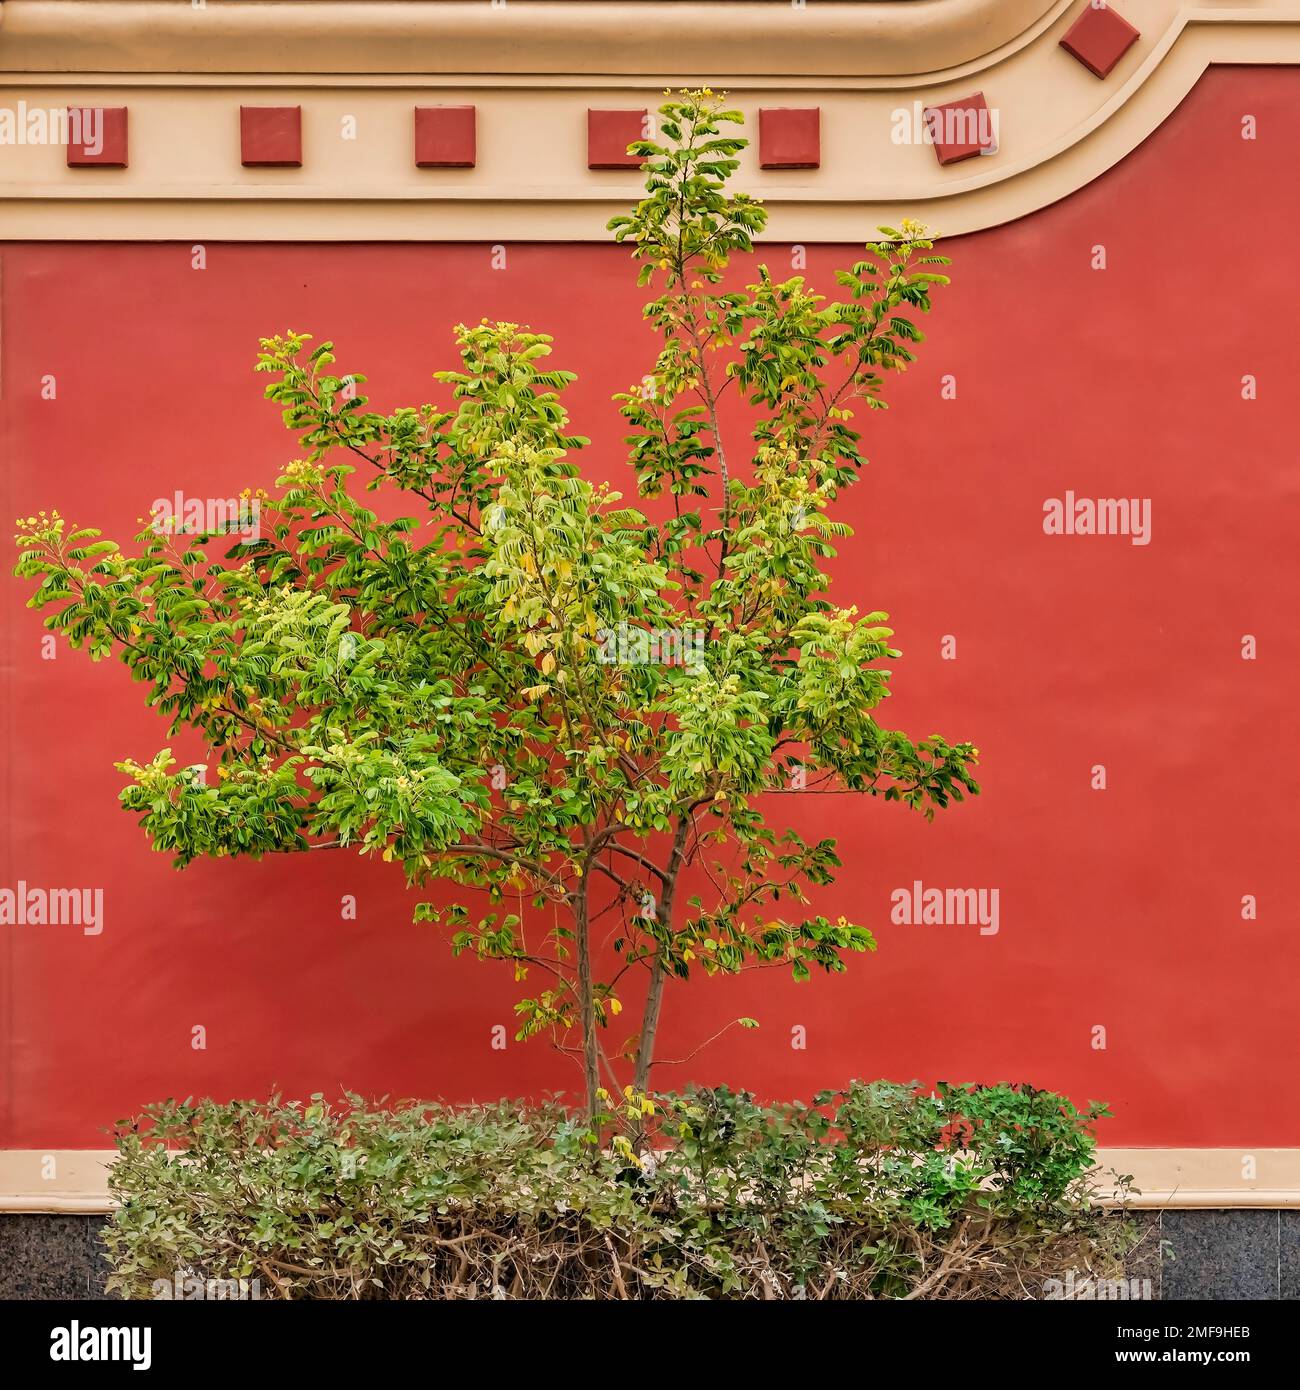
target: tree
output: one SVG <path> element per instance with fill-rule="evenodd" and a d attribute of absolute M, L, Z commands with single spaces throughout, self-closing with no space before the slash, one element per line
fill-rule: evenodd
<path fill-rule="evenodd" d="M 831 301 L 762 267 L 744 289 L 728 269 L 766 223 L 760 203 L 726 188 L 745 140 L 724 129 L 742 120 L 706 88 L 664 103 L 656 140 L 630 147 L 645 158 L 647 196 L 610 226 L 656 294 L 644 311 L 663 344 L 642 385 L 619 396 L 641 508 L 579 473 L 562 394 L 574 375 L 550 366 L 551 338 L 508 322 L 456 328 L 461 368 L 434 374 L 451 398 L 385 415 L 368 409 L 360 374 L 338 375 L 333 346 L 294 332 L 263 340 L 256 367 L 305 452 L 248 505 L 260 506 L 261 536 L 231 549 L 222 530 L 147 525 L 132 554 L 53 513 L 20 522 L 18 574 L 39 581 L 31 605 L 50 610 L 44 623 L 95 659 L 118 654 L 171 727 L 201 734 L 217 767 L 178 768 L 169 748 L 143 764 L 127 759 L 122 803 L 181 868 L 196 857 L 353 849 L 394 863 L 421 889 L 442 878 L 488 895 L 479 910 L 439 897 L 419 904 L 415 920 L 446 924 L 454 951 L 506 962 L 539 987 L 516 1005 L 520 1038 L 543 1033 L 581 1063 L 588 1116 L 630 1065 L 633 1106 L 649 1087 L 666 982 L 760 966 L 843 971 L 845 953 L 875 948 L 864 926 L 810 911 L 810 891 L 832 884 L 839 861 L 834 840 L 807 841 L 779 820 L 790 804 L 772 790 L 833 785 L 933 812 L 974 791 L 975 748 L 934 735 L 917 742 L 876 722 L 895 657 L 886 613 L 833 605 L 823 564 L 850 529 L 828 513 L 863 464 L 854 410 L 881 408 L 882 374 L 905 368 L 922 336 L 907 312 L 929 310 L 932 287 L 947 282 L 923 227 L 904 221 L 836 277 L 844 298 Z M 729 390 L 758 410 L 743 466 L 724 439 L 721 403 Z M 422 513 L 382 521 L 354 487 L 359 468 L 368 488 L 398 487 Z M 614 1042 L 627 994 L 644 999 L 639 1025 Z"/>

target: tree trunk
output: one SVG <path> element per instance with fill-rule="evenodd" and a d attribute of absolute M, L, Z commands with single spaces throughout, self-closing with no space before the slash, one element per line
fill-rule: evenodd
<path fill-rule="evenodd" d="M 657 953 L 653 962 L 637 1053 L 633 1084 L 636 1091 L 642 1093 L 648 1092 L 653 1062 L 656 1036 L 662 1009 L 663 995 L 667 974 L 661 953 Z M 656 912 L 656 921 L 666 932 L 671 930 L 677 880 L 683 861 L 685 844 L 691 823 L 689 815 L 683 815 L 678 821 L 662 891 Z"/>
<path fill-rule="evenodd" d="M 592 1124 L 599 1109 L 599 1101 L 596 1093 L 599 1086 L 598 1055 L 592 967 L 590 949 L 590 928 L 587 879 L 584 875 L 574 902 L 576 948 L 583 1047 L 583 1064 L 587 1121 Z"/>
<path fill-rule="evenodd" d="M 655 1039 L 660 1018 L 666 973 L 661 957 L 657 956 L 651 968 L 651 976 L 638 1047 L 633 1084 L 637 1093 L 645 1093 L 648 1088 L 653 1058 Z"/>

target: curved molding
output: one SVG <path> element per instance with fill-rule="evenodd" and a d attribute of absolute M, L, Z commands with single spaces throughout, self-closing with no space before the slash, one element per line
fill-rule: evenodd
<path fill-rule="evenodd" d="M 294 72 L 424 74 L 641 74 L 649 64 L 679 74 L 716 72 L 720 76 L 769 74 L 777 54 L 784 74 L 894 76 L 962 65 L 1009 43 L 1064 0 L 813 0 L 803 5 L 786 0 L 486 0 L 286 0 L 264 4 L 210 0 L 197 10 L 186 0 L 5 0 L 3 34 L 10 70 L 35 72 L 102 71 L 281 72 L 288 54 Z"/>
<path fill-rule="evenodd" d="M 1212 63 L 1300 64 L 1300 0 L 1112 0 L 1142 33 L 1105 78 L 1098 78 L 1059 44 L 1091 0 L 812 0 L 802 11 L 784 0 L 513 0 L 498 11 L 486 0 L 314 0 L 237 4 L 213 0 L 197 11 L 185 0 L 5 0 L 0 6 L 0 107 L 122 105 L 130 110 L 130 167 L 68 168 L 61 146 L 0 145 L 0 236 L 12 239 L 602 239 L 606 223 L 641 187 L 636 171 L 590 170 L 586 158 L 586 109 L 652 109 L 666 85 L 725 84 L 754 126 L 760 107 L 820 107 L 820 168 L 760 169 L 756 149 L 747 150 L 740 180 L 770 205 L 769 240 L 859 241 L 867 229 L 913 215 L 947 236 L 995 226 L 1062 199 L 1112 167 L 1159 126 Z M 473 104 L 478 110 L 478 162 L 475 168 L 416 169 L 412 155 L 412 108 L 429 104 Z M 302 106 L 303 167 L 246 169 L 239 162 L 237 114 L 240 104 Z M 967 98 L 981 91 L 996 122 L 998 148 L 985 156 L 941 166 L 926 138 L 922 109 Z M 343 118 L 354 117 L 355 140 L 340 135 Z"/>

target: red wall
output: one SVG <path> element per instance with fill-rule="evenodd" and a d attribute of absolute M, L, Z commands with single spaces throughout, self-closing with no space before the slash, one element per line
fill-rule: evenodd
<path fill-rule="evenodd" d="M 663 1056 L 683 1056 L 735 1014 L 758 1015 L 761 1031 L 732 1035 L 659 1081 L 712 1080 L 794 1095 L 859 1077 L 1029 1081 L 1114 1105 L 1108 1143 L 1300 1145 L 1288 1092 L 1294 1051 L 1296 805 L 1300 474 L 1294 443 L 1297 188 L 1290 130 L 1300 118 L 1300 76 L 1292 69 L 1211 72 L 1164 128 L 1107 176 L 1044 213 L 947 245 L 956 265 L 916 369 L 889 387 L 894 409 L 870 421 L 872 466 L 846 503 L 857 534 L 839 565 L 838 598 L 891 611 L 903 650 L 889 719 L 916 732 L 972 738 L 983 751 L 984 796 L 927 824 L 894 806 L 813 793 L 783 801 L 804 833 L 838 835 L 848 867 L 821 905 L 871 925 L 881 946 L 839 978 L 799 985 L 769 972 L 669 995 Z M 150 756 L 167 738 L 122 667 L 68 652 L 40 660 L 40 618 L 22 608 L 28 586 L 6 577 L 0 607 L 6 681 L 2 885 L 103 886 L 106 929 L 95 938 L 68 927 L 0 927 L 4 1147 L 96 1145 L 110 1121 L 159 1096 L 333 1090 L 469 1098 L 573 1086 L 573 1068 L 538 1042 L 491 1050 L 492 1025 L 510 1024 L 517 988 L 500 967 L 453 960 L 432 929 L 414 927 L 392 871 L 345 854 L 199 864 L 177 875 L 116 805 L 115 758 Z M 217 245 L 195 272 L 188 244 L 14 244 L 3 248 L 3 518 L 51 507 L 127 540 L 156 495 L 221 495 L 267 482 L 296 451 L 250 370 L 257 337 L 290 327 L 337 339 L 343 367 L 368 371 L 380 407 L 426 399 L 431 371 L 451 364 L 450 326 L 486 314 L 554 332 L 559 362 L 581 373 L 570 399 L 576 427 L 594 437 L 586 467 L 631 484 L 609 395 L 642 375 L 652 349 L 626 253 L 607 245 L 512 244 L 499 272 L 486 245 Z M 912 884 L 1000 888 L 1001 931 L 890 924 L 890 891 Z M 1044 535 L 1043 500 L 1075 494 L 1152 498 L 1153 541 Z M 853 247 L 813 247 L 808 274 L 825 289 Z M 339 920 L 342 894 L 359 896 L 360 920 Z M 1241 920 L 1242 895 L 1257 895 L 1259 920 Z M 1245 113 L 1257 116 L 1258 141 L 1239 138 Z M 957 400 L 940 399 L 942 375 L 956 375 Z M 957 636 L 957 660 L 939 658 L 943 635 Z M 1258 638 L 1258 660 L 1240 659 L 1246 633 Z M 765 258 L 785 272 L 788 248 L 769 247 Z M 39 397 L 45 373 L 57 377 L 57 400 Z M 1242 400 L 1245 373 L 1258 378 L 1258 400 Z M 202 1024 L 208 1050 L 191 1050 L 191 1028 Z M 1099 762 L 1109 788 L 1090 789 Z"/>

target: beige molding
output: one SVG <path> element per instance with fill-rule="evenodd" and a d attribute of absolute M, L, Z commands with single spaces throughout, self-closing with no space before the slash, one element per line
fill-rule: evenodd
<path fill-rule="evenodd" d="M 1099 1148 L 1097 1167 L 1102 1176 L 1101 1193 L 1109 1196 L 1113 1191 L 1104 1174 L 1131 1175 L 1136 1192 L 1129 1205 L 1140 1209 L 1244 1208 L 1300 1208 L 1300 1148 L 1254 1148 L 1246 1146 L 1229 1148 Z"/>
<path fill-rule="evenodd" d="M 1300 1149 L 1294 1148 L 1118 1148 L 1098 1150 L 1099 1173 L 1131 1174 L 1140 1192 L 1129 1204 L 1140 1209 L 1234 1208 L 1300 1208 Z M 0 1150 L 0 1213 L 104 1214 L 113 1208 L 107 1192 L 107 1173 L 113 1159 L 113 1150 Z M 1114 1192 L 1103 1178 L 1100 1190 L 1104 1201 Z M 1248 1159 L 1253 1162 L 1255 1177 L 1244 1178 Z"/>
<path fill-rule="evenodd" d="M 262 0 L 208 0 L 197 9 L 189 0 L 5 0 L 0 7 L 0 38 L 7 70 L 30 72 L 276 72 L 470 74 L 641 74 L 649 70 L 728 77 L 771 73 L 897 76 L 959 66 L 1015 43 L 1039 21 L 1071 0 L 810 0 L 803 5 L 786 0 L 505 0 Z"/>
<path fill-rule="evenodd" d="M 1103 174 L 1157 128 L 1212 63 L 1300 64 L 1300 0 L 1115 0 L 1142 25 L 1142 36 L 1107 80 L 1098 80 L 1058 46 L 1086 0 L 998 0 L 1030 25 L 1007 44 L 997 26 L 978 29 L 991 49 L 962 68 L 890 78 L 868 44 L 853 76 L 842 75 L 843 61 L 796 64 L 791 44 L 771 42 L 771 26 L 789 17 L 783 0 L 581 0 L 581 4 L 509 0 L 506 11 L 524 10 L 537 32 L 492 50 L 504 72 L 442 73 L 427 56 L 420 77 L 385 72 L 383 15 L 436 28 L 466 8 L 491 14 L 489 0 L 372 0 L 229 4 L 216 0 L 195 12 L 186 0 L 5 0 L 0 7 L 0 108 L 124 103 L 130 110 L 130 168 L 67 169 L 61 145 L 0 145 L 0 238 L 112 240 L 604 240 L 606 221 L 639 193 L 636 174 L 586 169 L 586 106 L 653 106 L 674 75 L 662 71 L 670 56 L 725 65 L 755 36 L 746 28 L 698 47 L 686 29 L 679 45 L 636 45 L 641 71 L 543 74 L 549 25 L 579 7 L 599 24 L 618 14 L 662 22 L 693 7 L 753 18 L 769 41 L 765 65 L 779 76 L 745 75 L 732 82 L 736 102 L 752 120 L 761 106 L 818 103 L 822 112 L 822 165 L 817 170 L 761 171 L 751 146 L 737 182 L 769 203 L 768 241 L 862 241 L 876 225 L 914 215 L 947 236 L 994 226 L 1047 206 Z M 998 116 L 999 148 L 991 155 L 940 168 L 928 143 L 897 141 L 900 116 L 969 94 L 978 86 Z M 411 107 L 432 101 L 477 105 L 480 161 L 474 170 L 418 170 L 412 162 Z M 243 169 L 237 153 L 237 107 L 247 101 L 303 106 L 304 166 L 293 170 Z M 906 33 L 908 15 L 964 26 L 983 0 L 868 0 L 856 5 L 817 2 L 802 12 L 858 10 Z M 336 16 L 345 28 L 354 10 L 375 17 L 377 28 L 348 42 L 349 64 L 366 72 L 309 72 Z M 195 70 L 216 60 L 185 28 L 203 14 L 224 26 L 223 73 Z M 165 20 L 174 45 L 132 47 L 145 12 Z M 911 66 L 971 52 L 917 41 Z M 283 37 L 309 10 L 317 22 L 300 44 Z M 67 18 L 73 11 L 89 11 L 83 37 Z M 355 140 L 340 134 L 347 114 L 357 119 Z M 55 72 L 55 53 L 80 70 Z"/>
<path fill-rule="evenodd" d="M 113 1209 L 107 1191 L 107 1175 L 116 1150 L 69 1150 L 63 1149 L 29 1150 L 0 1150 L 0 1213 L 25 1213 L 101 1214 Z"/>

